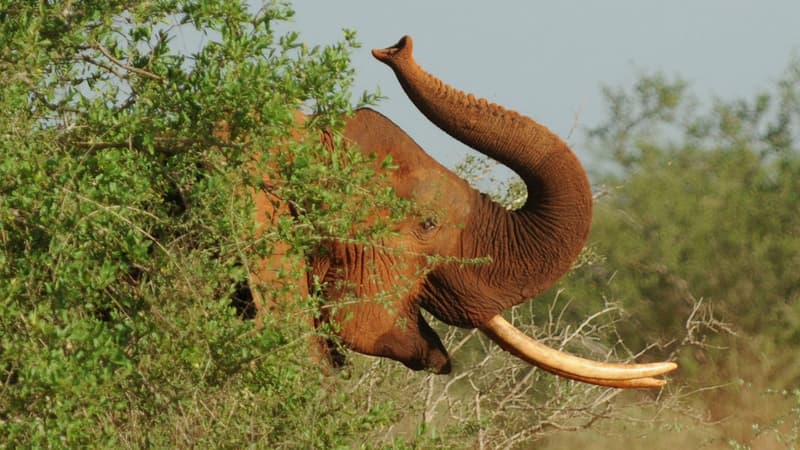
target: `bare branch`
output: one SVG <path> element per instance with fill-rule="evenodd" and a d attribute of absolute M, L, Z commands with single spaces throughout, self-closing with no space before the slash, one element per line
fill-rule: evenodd
<path fill-rule="evenodd" d="M 196 145 L 225 148 L 242 148 L 241 144 L 220 141 L 212 138 L 202 138 L 204 139 L 192 138 L 179 139 L 171 138 L 157 138 L 154 139 L 154 150 L 159 153 L 173 155 L 185 150 Z M 117 148 L 126 148 L 144 151 L 145 148 L 138 139 L 131 136 L 128 140 L 124 141 L 111 142 L 101 141 L 75 141 L 71 144 L 84 148 L 92 150 L 97 150 Z"/>
<path fill-rule="evenodd" d="M 96 49 L 105 57 L 115 65 L 129 72 L 137 74 L 137 75 L 155 80 L 161 83 L 165 83 L 166 80 L 162 77 L 151 72 L 127 64 L 113 56 L 105 47 L 98 43 L 93 43 L 92 48 Z M 126 78 L 120 75 L 116 75 L 122 78 Z M 99 63 L 95 62 L 93 63 L 100 65 Z"/>

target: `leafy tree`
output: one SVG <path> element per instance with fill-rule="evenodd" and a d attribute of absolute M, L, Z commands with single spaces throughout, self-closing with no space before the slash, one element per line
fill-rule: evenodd
<path fill-rule="evenodd" d="M 285 3 L 270 3 L 255 11 L 243 2 L 186 0 L 150 2 L 2 2 L 0 9 L 0 189 L 0 432 L 6 445 L 23 447 L 132 446 L 246 446 L 255 441 L 302 448 L 338 446 L 359 431 L 389 417 L 379 404 L 367 412 L 347 407 L 348 399 L 320 388 L 322 376 L 306 356 L 307 322 L 298 314 L 265 318 L 263 331 L 255 334 L 252 322 L 242 320 L 230 303 L 258 257 L 270 253 L 276 242 L 288 242 L 297 253 L 356 224 L 363 209 L 349 207 L 373 173 L 358 154 L 323 150 L 316 139 L 292 139 L 295 110 L 305 107 L 320 113 L 309 127 L 336 126 L 339 115 L 351 108 L 349 51 L 357 45 L 350 31 L 340 43 L 309 49 L 294 32 L 275 32 L 293 13 Z M 244 191 L 264 188 L 305 210 L 302 221 L 282 221 L 277 228 L 254 239 L 252 204 Z M 365 192 L 376 204 L 395 202 L 387 192 Z M 178 37 L 200 42 L 195 51 L 180 51 Z M 283 183 L 267 186 L 255 173 L 270 173 Z M 254 158 L 282 144 L 286 152 Z M 299 306 L 313 312 L 313 303 Z"/>
<path fill-rule="evenodd" d="M 776 346 L 797 346 L 800 342 L 799 310 L 800 288 L 796 274 L 800 264 L 800 222 L 798 217 L 800 158 L 796 142 L 800 121 L 800 63 L 794 63 L 775 93 L 762 93 L 753 100 L 717 101 L 709 113 L 697 113 L 682 81 L 669 82 L 660 77 L 646 77 L 636 88 L 642 98 L 661 97 L 655 106 L 635 108 L 625 95 L 609 95 L 611 111 L 638 110 L 627 118 L 611 113 L 612 120 L 591 132 L 623 165 L 623 169 L 605 177 L 605 184 L 620 187 L 598 208 L 593 237 L 601 253 L 607 257 L 607 268 L 597 267 L 589 275 L 597 282 L 606 282 L 614 271 L 614 295 L 631 301 L 628 306 L 662 334 L 683 326 L 696 301 L 703 299 L 726 322 L 749 337 L 764 336 Z M 782 381 L 796 384 L 799 371 Z M 759 340 L 757 346 L 771 345 Z"/>
<path fill-rule="evenodd" d="M 622 338 L 636 349 L 648 341 L 670 342 L 661 352 L 678 355 L 681 365 L 680 377 L 691 387 L 719 386 L 703 395 L 711 422 L 727 417 L 722 427 L 742 441 L 750 440 L 750 424 L 775 413 L 769 409 L 783 407 L 779 396 L 761 396 L 768 390 L 790 389 L 800 381 L 800 283 L 797 274 L 800 269 L 800 147 L 800 61 L 794 61 L 772 92 L 764 92 L 749 100 L 715 100 L 711 108 L 703 111 L 683 80 L 648 74 L 630 89 L 604 88 L 609 106 L 608 120 L 589 132 L 591 148 L 610 157 L 611 164 L 597 170 L 594 178 L 602 187 L 596 207 L 591 243 L 604 258 L 576 271 L 568 282 L 570 291 L 579 296 L 599 295 L 623 305 L 629 316 L 617 325 Z"/>

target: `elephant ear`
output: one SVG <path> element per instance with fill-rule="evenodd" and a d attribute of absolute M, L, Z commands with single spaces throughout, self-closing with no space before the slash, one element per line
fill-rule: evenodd
<path fill-rule="evenodd" d="M 435 373 L 448 373 L 451 369 L 450 358 L 440 339 L 422 316 L 419 302 L 414 294 L 422 281 L 418 274 L 428 259 L 420 252 L 407 253 L 398 261 L 394 260 L 396 251 L 385 252 L 383 248 L 406 248 L 408 237 L 405 232 L 383 237 L 380 246 L 363 245 L 347 239 L 322 241 L 307 257 L 307 282 L 310 289 L 325 298 L 317 324 L 331 323 L 336 337 L 346 347 L 359 353 L 394 359 L 415 370 L 428 369 Z M 375 183 L 389 183 L 399 197 L 409 197 L 414 184 L 404 183 L 410 173 L 421 167 L 427 169 L 438 164 L 423 151 L 402 129 L 378 112 L 368 109 L 360 109 L 345 121 L 341 144 L 358 147 L 361 152 L 375 156 L 376 171 L 382 171 L 381 163 L 390 155 L 396 168 L 375 178 Z M 341 362 L 335 346 L 328 345 L 329 358 L 336 362 Z M 323 141 L 332 146 L 333 139 Z"/>

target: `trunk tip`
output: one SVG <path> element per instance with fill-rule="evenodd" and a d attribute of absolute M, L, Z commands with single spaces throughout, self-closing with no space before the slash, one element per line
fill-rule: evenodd
<path fill-rule="evenodd" d="M 413 51 L 413 41 L 411 37 L 405 34 L 395 45 L 382 49 L 373 49 L 372 54 L 375 58 L 387 64 L 390 64 L 399 59 L 411 59 Z"/>

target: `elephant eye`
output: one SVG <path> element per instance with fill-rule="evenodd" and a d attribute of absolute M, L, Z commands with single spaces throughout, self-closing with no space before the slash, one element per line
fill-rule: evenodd
<path fill-rule="evenodd" d="M 421 222 L 420 225 L 423 231 L 430 231 L 436 228 L 437 226 L 436 220 L 432 217 L 428 217 Z"/>

